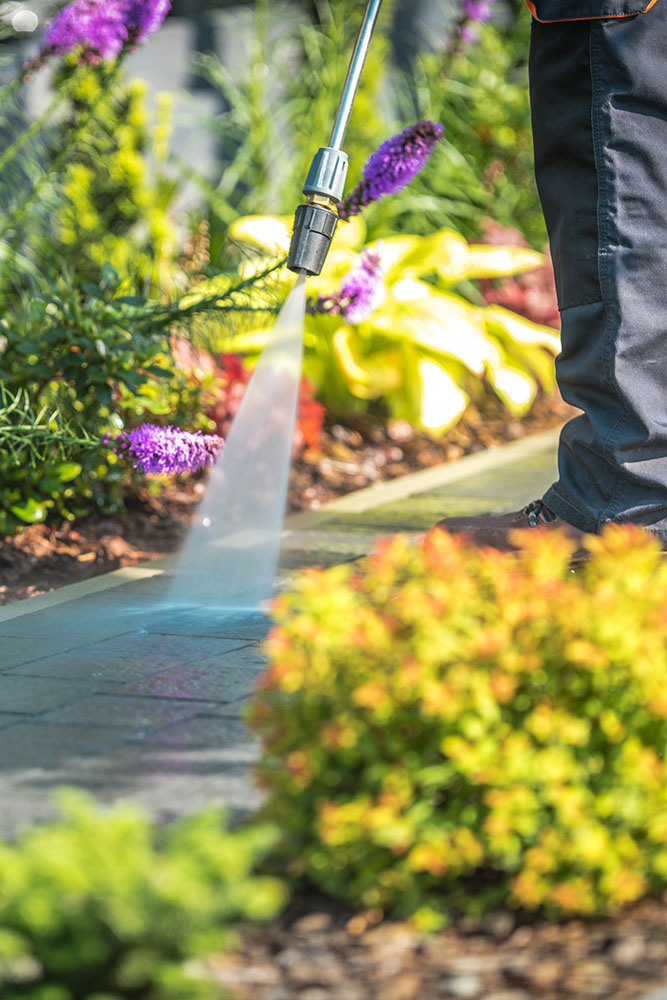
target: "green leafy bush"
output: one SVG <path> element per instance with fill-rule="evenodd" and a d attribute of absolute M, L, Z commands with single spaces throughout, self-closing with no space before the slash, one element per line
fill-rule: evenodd
<path fill-rule="evenodd" d="M 277 625 L 267 643 L 270 665 L 251 706 L 250 722 L 264 742 L 259 775 L 268 792 L 265 814 L 280 826 L 291 871 L 354 905 L 412 914 L 425 927 L 458 913 L 476 914 L 503 904 L 550 915 L 606 913 L 667 885 L 667 566 L 656 543 L 638 530 L 613 526 L 590 541 L 591 562 L 576 576 L 569 567 L 574 544 L 554 533 L 528 532 L 518 537 L 519 554 L 467 548 L 464 540 L 435 530 L 419 548 L 400 538 L 384 543 L 360 571 L 349 566 L 304 572 L 275 606 Z"/>
<path fill-rule="evenodd" d="M 117 509 L 122 500 L 121 484 L 127 477 L 127 470 L 118 468 L 116 456 L 108 449 L 83 447 L 85 436 L 99 442 L 106 434 L 121 431 L 127 420 L 168 413 L 173 423 L 194 406 L 189 396 L 199 394 L 176 370 L 171 358 L 167 330 L 173 314 L 167 306 L 161 310 L 141 299 L 118 295 L 119 276 L 109 264 L 99 285 L 79 282 L 66 274 L 56 281 L 48 294 L 25 297 L 20 307 L 0 322 L 0 388 L 14 397 L 22 393 L 33 411 L 41 409 L 54 416 L 47 421 L 54 431 L 59 421 L 74 430 L 68 451 L 51 454 L 47 452 L 29 466 L 15 449 L 0 449 L 0 533 L 7 534 L 23 524 L 45 520 L 51 510 L 68 519 L 85 513 L 94 501 L 105 510 Z M 5 415 L 9 425 L 21 422 L 29 432 L 23 412 L 15 408 Z"/>
<path fill-rule="evenodd" d="M 16 845 L 0 844 L 0 992 L 5 1000 L 218 1000 L 222 991 L 208 977 L 204 958 L 234 943 L 230 923 L 244 919 L 263 921 L 272 917 L 286 900 L 285 888 L 279 880 L 254 874 L 254 868 L 275 840 L 275 831 L 263 825 L 228 833 L 222 815 L 212 811 L 158 831 L 132 807 L 117 806 L 112 811 L 101 811 L 75 792 L 63 796 L 65 819 L 29 830 Z"/>

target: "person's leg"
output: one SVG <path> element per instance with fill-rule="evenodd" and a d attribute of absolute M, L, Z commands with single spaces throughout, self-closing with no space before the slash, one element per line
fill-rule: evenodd
<path fill-rule="evenodd" d="M 667 76 L 663 70 L 667 39 L 667 1 L 661 0 L 647 13 L 627 18 L 544 24 L 534 22 L 531 55 L 531 86 L 537 179 L 549 233 L 562 318 L 562 352 L 557 362 L 558 383 L 565 399 L 585 412 L 564 427 L 559 450 L 559 480 L 543 498 L 550 509 L 577 528 L 598 533 L 606 521 L 628 521 L 648 526 L 667 542 Z"/>
<path fill-rule="evenodd" d="M 564 427 L 559 448 L 559 479 L 539 502 L 514 515 L 497 518 L 446 519 L 440 524 L 450 530 L 469 532 L 478 542 L 503 547 L 512 528 L 542 525 L 564 528 L 580 539 L 582 532 L 599 532 L 607 521 L 632 522 L 649 527 L 667 545 L 667 76 L 664 72 L 664 53 L 667 42 L 667 0 L 659 0 L 649 12 L 632 17 L 533 24 L 530 66 L 536 176 L 549 233 L 562 319 L 562 352 L 557 361 L 558 382 L 565 399 L 584 412 Z"/>

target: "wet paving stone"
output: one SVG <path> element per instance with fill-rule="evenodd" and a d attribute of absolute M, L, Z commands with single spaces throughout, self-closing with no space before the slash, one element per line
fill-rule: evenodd
<path fill-rule="evenodd" d="M 133 736 L 136 730 L 131 727 L 106 727 L 98 724 L 85 726 L 65 725 L 47 725 L 32 721 L 24 721 L 0 730 L 0 778 L 27 768 L 39 767 L 49 769 L 59 766 L 65 758 L 103 751 Z"/>
<path fill-rule="evenodd" d="M 172 698 L 164 698 L 127 695 L 99 694 L 79 699 L 43 715 L 43 721 L 47 724 L 71 724 L 86 725 L 91 724 L 112 725 L 135 730 L 149 730 L 188 718 L 216 706 L 216 702 L 189 701 Z"/>
<path fill-rule="evenodd" d="M 261 641 L 265 639 L 271 627 L 271 621 L 268 616 L 254 612 L 246 612 L 223 609 L 194 609 L 172 622 L 162 622 L 155 625 L 149 624 L 146 629 L 150 635 L 160 634 L 174 636 L 186 635 L 201 638 L 215 638 L 244 639 L 248 641 Z"/>
<path fill-rule="evenodd" d="M 196 666 L 185 665 L 153 673 L 150 677 L 120 685 L 121 694 L 165 698 L 208 700 L 223 703 L 235 701 L 247 697 L 261 668 L 261 663 L 254 670 L 249 664 L 228 666 L 226 660 L 232 658 L 228 653 L 203 661 Z M 113 692 L 113 687 L 109 684 L 105 690 L 107 694 Z M 236 664 L 236 657 L 232 657 Z"/>
<path fill-rule="evenodd" d="M 114 683 L 122 683 L 136 679 L 141 679 L 158 670 L 190 665 L 204 655 L 226 655 L 245 646 L 249 640 L 238 639 L 202 638 L 198 636 L 174 636 L 132 632 L 96 643 L 90 643 L 80 648 L 26 662 L 10 669 L 5 676 L 26 675 L 41 677 L 84 679 Z"/>
<path fill-rule="evenodd" d="M 95 689 L 95 685 L 88 682 L 57 679 L 49 680 L 40 678 L 9 675 L 1 675 L 0 680 L 0 711 L 37 714 L 77 698 L 82 698 L 92 693 Z"/>

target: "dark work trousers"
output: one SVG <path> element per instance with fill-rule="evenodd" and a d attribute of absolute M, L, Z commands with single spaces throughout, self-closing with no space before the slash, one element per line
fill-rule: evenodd
<path fill-rule="evenodd" d="M 667 0 L 658 0 L 648 11 L 631 16 L 539 23 L 533 20 L 530 65 L 532 108 L 537 181 L 549 233 L 562 321 L 562 351 L 557 361 L 558 382 L 565 400 L 584 411 L 563 428 L 559 449 L 559 479 L 543 497 L 548 507 L 566 521 L 585 531 L 599 532 L 606 521 L 632 522 L 649 527 L 667 547 Z M 568 5 L 555 1 L 552 12 Z"/>

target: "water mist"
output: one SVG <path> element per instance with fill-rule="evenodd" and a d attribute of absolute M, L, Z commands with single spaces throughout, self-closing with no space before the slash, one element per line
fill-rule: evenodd
<path fill-rule="evenodd" d="M 256 610 L 272 595 L 287 495 L 288 479 L 302 363 L 305 304 L 305 278 L 302 274 L 298 279 L 277 320 L 244 395 L 221 454 L 212 472 L 204 498 L 196 514 L 175 572 L 167 600 L 171 605 Z"/>

